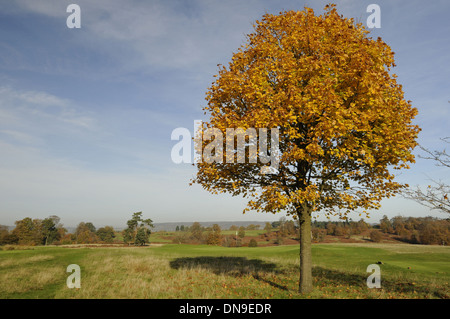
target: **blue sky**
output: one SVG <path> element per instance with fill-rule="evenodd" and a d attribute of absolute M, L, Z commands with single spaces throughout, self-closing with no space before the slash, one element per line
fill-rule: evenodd
<path fill-rule="evenodd" d="M 74 226 L 83 221 L 91 221 L 97 226 L 110 225 L 122 227 L 133 212 L 141 211 L 155 222 L 197 221 L 276 220 L 283 216 L 253 213 L 242 214 L 246 201 L 224 195 L 211 195 L 197 186 L 187 186 L 195 171 L 189 164 L 174 164 L 169 155 L 175 142 L 170 139 L 171 131 L 179 126 L 193 130 L 193 120 L 202 119 L 205 93 L 218 69 L 217 64 L 227 64 L 231 57 L 252 30 L 252 23 L 266 13 L 277 13 L 282 10 L 302 10 L 306 4 L 320 14 L 328 1 L 128 1 L 108 0 L 84 1 L 19 0 L 0 2 L 0 224 L 9 225 L 24 217 L 41 218 L 56 214 L 66 226 Z M 381 7 L 381 29 L 371 29 L 371 37 L 381 37 L 396 53 L 396 73 L 406 96 L 420 112 L 415 121 L 422 129 L 418 142 L 431 149 L 442 149 L 446 146 L 439 139 L 449 135 L 450 25 L 448 18 L 449 1 L 434 1 L 425 5 L 422 1 L 347 1 L 336 1 L 339 13 L 365 23 L 369 15 L 366 11 L 368 4 L 375 3 Z M 390 215 L 447 217 L 401 197 L 383 201 L 382 209 L 371 214 L 371 221 L 376 221 L 385 214 Z M 409 171 L 402 172 L 398 180 L 413 185 L 426 185 L 430 178 L 450 180 L 450 172 L 429 161 L 419 159 Z M 67 5 L 77 3 L 81 9 L 81 29 L 70 29 L 66 27 Z"/>

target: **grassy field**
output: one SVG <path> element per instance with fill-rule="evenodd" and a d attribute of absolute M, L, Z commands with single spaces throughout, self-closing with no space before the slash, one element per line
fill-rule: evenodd
<path fill-rule="evenodd" d="M 29 250 L 0 250 L 0 298 L 193 298 L 449 298 L 450 266 L 450 247 L 399 244 L 371 244 L 315 244 L 312 249 L 313 259 L 314 291 L 306 296 L 298 294 L 298 246 L 293 245 L 251 248 L 247 247 L 231 248 L 221 247 L 171 244 L 139 248 L 112 247 L 92 248 L 36 247 Z M 381 289 L 369 289 L 365 283 L 369 275 L 366 271 L 368 265 L 381 261 Z M 70 273 L 65 272 L 68 264 L 78 264 L 81 269 L 81 289 L 67 289 L 66 280 Z"/>

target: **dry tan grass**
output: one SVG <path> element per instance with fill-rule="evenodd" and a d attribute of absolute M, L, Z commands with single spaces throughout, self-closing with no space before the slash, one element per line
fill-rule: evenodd
<path fill-rule="evenodd" d="M 4 267 L 8 267 L 13 265 L 17 265 L 19 263 L 15 260 L 11 259 L 8 259 L 4 260 L 0 260 L 0 268 Z"/>
<path fill-rule="evenodd" d="M 8 267 L 21 265 L 38 262 L 51 260 L 54 259 L 54 256 L 48 255 L 38 255 L 23 259 L 16 259 L 10 258 L 3 260 L 0 261 L 0 267 Z"/>
<path fill-rule="evenodd" d="M 23 293 L 30 290 L 43 289 L 46 285 L 58 282 L 63 275 L 63 270 L 59 267 L 54 266 L 49 268 L 34 268 L 30 267 L 14 269 L 0 274 L 0 296 L 4 293 Z"/>
<path fill-rule="evenodd" d="M 118 248 L 114 249 L 96 249 L 74 250 L 72 255 L 56 255 L 55 260 L 49 253 L 54 250 L 41 251 L 42 255 L 37 255 L 33 252 L 25 254 L 5 254 L 0 263 L 0 289 L 0 296 L 11 297 L 11 293 L 29 293 L 23 296 L 40 296 L 41 291 L 46 292 L 45 297 L 56 298 L 112 299 L 179 298 L 290 298 L 296 295 L 298 280 L 298 255 L 293 255 L 287 259 L 283 256 L 271 255 L 259 258 L 232 256 L 200 256 L 193 254 L 156 254 L 149 248 Z M 343 281 L 359 279 L 356 275 L 362 271 L 356 266 L 349 266 L 344 271 L 339 264 L 330 263 L 324 271 L 316 276 L 316 298 L 345 298 L 346 296 L 367 298 L 388 298 L 397 294 L 399 298 L 405 298 L 412 295 L 401 295 L 395 283 L 400 282 L 406 290 L 410 288 L 409 281 L 413 280 L 420 286 L 424 286 L 424 279 L 412 277 L 408 274 L 400 273 L 395 277 L 390 278 L 392 291 L 386 289 L 382 291 L 362 289 L 365 285 L 365 277 L 361 279 L 362 284 Z M 81 267 L 81 289 L 70 289 L 65 285 L 68 274 L 65 267 L 70 263 L 78 263 Z M 390 249 L 397 249 L 408 253 L 409 247 L 399 247 L 393 245 Z M 432 293 L 434 288 L 430 287 L 430 297 L 440 296 Z M 376 244 L 356 245 L 375 248 Z M 355 244 L 339 244 L 343 247 L 356 246 Z M 436 280 L 437 289 L 444 285 Z M 382 278 L 382 285 L 389 283 Z M 427 293 L 422 289 L 421 294 Z M 385 244 L 379 247 L 386 248 Z"/>
<path fill-rule="evenodd" d="M 32 262 L 37 262 L 51 260 L 55 258 L 54 256 L 50 255 L 37 255 L 28 258 L 21 262 L 27 262 L 25 263 Z"/>
<path fill-rule="evenodd" d="M 114 253 L 108 254 L 108 252 L 96 255 L 87 262 L 84 262 L 81 277 L 81 289 L 62 289 L 57 292 L 55 298 L 72 298 L 91 299 L 95 298 L 106 299 L 135 299 L 158 298 L 185 298 L 188 290 L 190 298 L 214 298 L 217 294 L 216 287 L 209 284 L 213 282 L 226 282 L 230 279 L 225 275 L 216 275 L 211 270 L 198 266 L 176 270 L 172 269 L 167 258 L 151 256 L 130 250 L 130 254 L 125 254 L 119 258 Z"/>
<path fill-rule="evenodd" d="M 18 245 L 3 245 L 5 246 L 0 246 L 0 250 L 6 250 L 4 251 L 13 250 L 34 250 L 35 248 L 34 246 Z"/>
<path fill-rule="evenodd" d="M 92 259 L 84 263 L 81 278 L 81 289 L 65 289 L 58 292 L 56 298 L 154 298 L 162 291 L 169 289 L 170 284 L 166 279 L 170 268 L 167 260 L 147 255 L 135 254 L 135 251 L 130 250 L 130 254 L 125 254 L 118 259 L 116 256 L 107 252 L 97 255 Z"/>

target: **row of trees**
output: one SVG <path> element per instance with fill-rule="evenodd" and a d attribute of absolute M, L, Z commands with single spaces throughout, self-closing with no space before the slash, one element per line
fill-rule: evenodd
<path fill-rule="evenodd" d="M 240 246 L 244 245 L 243 240 L 247 231 L 259 230 L 262 226 L 251 224 L 245 227 L 233 225 L 229 227 L 228 231 L 233 231 L 234 233 L 227 235 L 223 235 L 221 227 L 217 224 L 208 227 L 202 226 L 199 222 L 195 222 L 190 226 L 181 225 L 176 227 L 175 237 L 172 242 L 179 243 L 206 244 L 213 245 L 221 245 L 229 247 Z M 264 229 L 264 235 L 267 237 L 273 233 L 276 238 L 275 243 L 282 243 L 282 238 L 290 236 L 298 236 L 298 226 L 296 226 L 292 220 L 287 221 L 285 217 L 281 217 L 279 221 L 271 222 L 266 222 Z M 255 246 L 256 242 L 251 241 L 250 245 Z"/>
<path fill-rule="evenodd" d="M 0 225 L 0 245 L 9 244 L 38 245 L 46 245 L 51 244 L 61 239 L 65 235 L 66 231 L 59 222 L 60 218 L 57 216 L 53 215 L 45 219 L 33 219 L 28 217 L 15 222 L 16 227 L 11 231 L 9 231 L 8 227 Z"/>
<path fill-rule="evenodd" d="M 189 227 L 185 227 L 183 224 L 180 228 L 175 234 L 173 241 L 175 243 L 184 243 L 199 244 L 218 245 L 231 246 L 230 240 L 232 236 L 226 236 L 222 235 L 222 231 L 221 227 L 217 224 L 215 224 L 210 227 L 206 227 L 202 226 L 199 222 L 195 222 Z M 244 239 L 246 227 L 242 226 L 238 228 L 237 226 L 233 226 L 229 229 L 237 232 L 233 239 L 234 245 L 238 245 L 238 237 L 241 244 L 242 242 L 243 237 Z"/>
<path fill-rule="evenodd" d="M 173 242 L 181 244 L 182 243 L 204 244 L 219 245 L 221 241 L 221 227 L 217 224 L 215 224 L 211 227 L 206 227 L 202 226 L 199 222 L 194 222 L 190 227 L 182 225 L 175 235 Z"/>
<path fill-rule="evenodd" d="M 385 215 L 381 220 L 379 224 L 373 225 L 368 224 L 362 219 L 357 222 L 353 221 L 333 222 L 322 222 L 314 221 L 312 224 L 312 237 L 314 241 L 323 241 L 326 235 L 337 236 L 341 236 L 345 238 L 349 238 L 353 235 L 367 234 L 370 239 L 375 242 L 381 241 L 386 235 L 390 235 L 396 239 L 415 244 L 436 245 L 450 245 L 450 219 L 440 219 L 432 217 L 409 217 L 397 216 L 390 219 Z"/>
<path fill-rule="evenodd" d="M 36 245 L 65 244 L 83 244 L 106 243 L 117 243 L 121 242 L 117 237 L 117 231 L 111 226 L 107 226 L 96 229 L 92 222 L 80 222 L 73 233 L 69 233 L 62 225 L 58 216 L 53 215 L 42 220 L 28 217 L 15 222 L 16 227 L 11 232 L 7 226 L 0 225 L 0 245 L 12 245 L 16 244 L 38 246 Z M 122 231 L 123 243 L 143 246 L 149 242 L 150 230 L 153 226 L 151 219 L 143 219 L 141 211 L 133 214 L 131 219 L 127 221 L 127 228 Z"/>
<path fill-rule="evenodd" d="M 320 241 L 324 240 L 326 235 L 337 236 L 341 236 L 349 239 L 353 235 L 358 235 L 370 229 L 371 225 L 367 223 L 362 219 L 356 222 L 351 220 L 334 222 L 329 221 L 325 222 L 313 221 L 312 226 L 312 237 L 314 241 Z"/>
<path fill-rule="evenodd" d="M 431 217 L 421 217 L 417 218 L 397 216 L 389 219 L 385 214 L 378 225 L 370 225 L 363 220 L 355 221 L 350 220 L 334 222 L 328 221 L 312 221 L 312 239 L 317 242 L 323 241 L 327 235 L 349 238 L 353 235 L 367 234 L 371 240 L 377 242 L 382 240 L 383 236 L 390 235 L 407 242 L 417 244 L 427 244 L 450 245 L 450 219 L 439 219 Z M 32 219 L 28 217 L 15 222 L 16 226 L 11 232 L 6 226 L 0 226 L 0 245 L 10 244 L 31 245 L 70 244 L 121 243 L 113 226 L 106 226 L 98 229 L 90 222 L 80 222 L 73 233 L 68 233 L 61 223 L 58 216 L 53 215 L 44 219 Z M 173 242 L 198 244 L 219 245 L 230 247 L 243 246 L 246 232 L 261 228 L 254 225 L 240 227 L 233 225 L 228 229 L 234 233 L 225 235 L 218 224 L 208 227 L 203 227 L 199 222 L 195 222 L 189 227 L 180 227 L 180 231 L 175 232 Z M 136 212 L 127 223 L 127 228 L 122 231 L 122 239 L 125 244 L 142 246 L 148 243 L 153 224 L 151 219 L 144 219 L 141 212 Z M 287 220 L 283 217 L 278 221 L 265 224 L 261 237 L 266 240 L 273 239 L 275 244 L 282 244 L 286 238 L 298 239 L 299 233 L 299 226 L 291 220 Z"/>
<path fill-rule="evenodd" d="M 0 245 L 12 245 L 14 244 L 38 246 L 36 245 L 65 244 L 78 244 L 101 243 L 113 243 L 116 237 L 116 233 L 113 227 L 109 226 L 102 227 L 98 229 L 90 222 L 80 222 L 73 233 L 68 233 L 67 229 L 63 227 L 58 216 L 53 215 L 44 219 L 33 219 L 29 217 L 19 220 L 15 222 L 16 227 L 11 231 L 5 226 L 0 225 Z"/>
<path fill-rule="evenodd" d="M 66 235 L 61 244 L 71 244 L 75 243 L 80 244 L 106 243 L 114 243 L 116 236 L 116 232 L 112 226 L 108 226 L 102 227 L 98 229 L 90 222 L 81 222 L 77 227 L 74 233 Z"/>
<path fill-rule="evenodd" d="M 439 219 L 431 217 L 418 218 L 397 216 L 390 219 L 385 215 L 380 221 L 380 230 L 384 233 L 397 235 L 399 239 L 412 243 L 419 244 L 427 244 L 450 245 L 450 219 Z"/>
<path fill-rule="evenodd" d="M 360 235 L 362 234 L 372 241 L 379 242 L 384 238 L 383 233 L 387 233 L 399 235 L 399 239 L 419 244 L 448 244 L 448 234 L 450 225 L 449 220 L 440 220 L 430 217 L 423 218 L 403 217 L 395 217 L 390 221 L 385 215 L 379 225 L 370 225 L 362 219 L 358 221 L 349 220 L 343 221 L 313 221 L 311 234 L 313 241 L 318 242 L 325 240 L 326 236 L 336 236 L 349 239 L 354 235 Z M 228 247 L 244 246 L 244 238 L 248 229 L 244 227 L 231 226 L 228 230 L 237 232 L 229 235 L 224 235 L 219 225 L 215 224 L 211 227 L 203 227 L 200 223 L 196 222 L 189 227 L 180 227 L 180 231 L 177 231 L 173 242 L 178 243 L 204 244 L 213 245 L 220 245 Z M 291 220 L 287 220 L 283 217 L 278 221 L 265 224 L 264 231 L 260 236 L 265 240 L 273 239 L 273 243 L 282 245 L 286 238 L 299 239 L 299 229 L 298 224 Z"/>
<path fill-rule="evenodd" d="M 249 224 L 251 225 L 245 226 L 239 226 L 241 227 L 234 225 L 230 226 L 229 229 L 230 231 L 234 231 L 242 229 L 247 230 L 259 230 L 261 227 L 261 225 Z M 175 230 L 176 232 L 181 231 L 190 231 L 190 226 L 187 226 L 183 225 L 179 226 L 177 225 Z M 214 226 L 202 226 L 199 224 L 201 228 L 205 231 L 211 231 Z M 280 222 L 273 222 L 272 225 L 273 225 Z M 272 226 L 275 227 L 277 226 Z"/>

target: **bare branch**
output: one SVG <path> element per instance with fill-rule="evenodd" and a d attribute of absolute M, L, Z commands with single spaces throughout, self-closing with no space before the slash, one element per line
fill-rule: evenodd
<path fill-rule="evenodd" d="M 434 160 L 438 162 L 436 165 L 439 166 L 450 167 L 450 155 L 446 153 L 446 148 L 442 151 L 431 151 L 422 146 L 418 145 L 422 150 L 430 155 L 431 156 L 423 156 L 419 155 L 420 158 Z M 440 139 L 445 142 L 450 144 L 450 137 L 445 137 Z"/>
<path fill-rule="evenodd" d="M 443 183 L 443 182 L 432 181 L 436 184 L 433 186 L 429 185 L 425 191 L 417 186 L 416 189 L 412 189 L 408 188 L 403 191 L 403 196 L 408 199 L 411 199 L 431 209 L 435 209 L 440 210 L 447 213 L 450 213 L 450 202 L 448 196 L 450 193 L 450 186 Z"/>
<path fill-rule="evenodd" d="M 431 209 L 436 209 L 450 214 L 450 202 L 448 196 L 450 192 L 450 186 L 441 181 L 431 180 L 434 184 L 433 186 L 429 185 L 424 191 L 418 185 L 416 189 L 406 188 L 402 193 L 405 198 L 413 200 Z M 440 151 L 430 151 L 422 146 L 418 146 L 431 156 L 419 156 L 420 158 L 429 159 L 436 161 L 438 166 L 450 167 L 450 155 L 446 153 L 446 150 Z M 450 143 L 450 136 L 440 139 L 446 143 Z"/>

